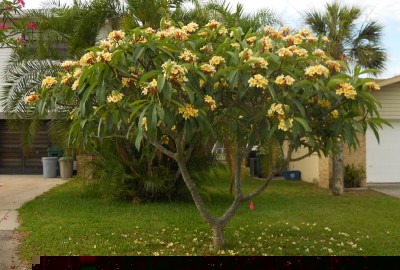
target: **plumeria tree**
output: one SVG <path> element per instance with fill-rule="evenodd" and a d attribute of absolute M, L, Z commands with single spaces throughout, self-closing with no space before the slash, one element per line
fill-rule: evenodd
<path fill-rule="evenodd" d="M 78 61 L 66 61 L 61 66 L 66 70 L 57 77 L 44 77 L 41 91 L 32 93 L 24 100 L 43 116 L 54 111 L 62 113 L 71 120 L 70 143 L 88 146 L 108 138 L 124 138 L 143 151 L 153 148 L 177 163 L 184 181 L 203 220 L 210 225 L 213 232 L 213 246 L 224 247 L 224 229 L 242 203 L 251 199 L 263 192 L 272 179 L 272 171 L 253 192 L 246 194 L 242 191 L 241 172 L 243 159 L 255 145 L 261 144 L 272 138 L 282 145 L 287 143 L 286 163 L 293 161 L 292 153 L 301 147 L 307 148 L 309 153 L 328 154 L 334 151 L 339 141 L 345 141 L 353 146 L 357 146 L 357 132 L 365 132 L 368 125 L 376 131 L 382 123 L 377 111 L 378 103 L 369 91 L 380 89 L 372 79 L 358 77 L 372 70 L 361 71 L 358 66 L 350 72 L 344 63 L 333 59 L 323 51 L 330 42 L 326 37 L 317 37 L 305 29 L 292 33 L 288 26 L 277 29 L 266 27 L 261 31 L 244 33 L 240 27 L 227 28 L 213 19 L 202 27 L 193 22 L 186 25 L 162 18 L 159 29 L 137 28 L 127 33 L 115 30 L 97 46 L 92 48 Z M 213 137 L 221 139 L 228 134 L 232 138 L 235 151 L 235 195 L 230 206 L 220 217 L 213 216 L 207 208 L 191 175 L 187 166 L 194 148 L 205 138 Z"/>
<path fill-rule="evenodd" d="M 311 10 L 305 13 L 305 22 L 314 32 L 328 36 L 331 41 L 326 49 L 327 52 L 335 58 L 341 59 L 347 63 L 352 64 L 356 63 L 366 68 L 383 68 L 387 59 L 387 55 L 381 43 L 383 32 L 383 28 L 377 21 L 367 19 L 362 21 L 363 13 L 359 6 L 348 6 L 336 1 L 325 4 L 325 10 L 321 11 Z M 332 160 L 333 174 L 330 180 L 333 195 L 342 195 L 344 186 L 344 164 L 343 145 L 340 145 L 341 150 L 336 154 L 332 156 Z"/>

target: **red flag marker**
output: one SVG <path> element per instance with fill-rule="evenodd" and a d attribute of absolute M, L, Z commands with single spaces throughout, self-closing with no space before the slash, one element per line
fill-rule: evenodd
<path fill-rule="evenodd" d="M 250 203 L 250 208 L 249 206 L 250 210 L 254 210 L 254 205 L 252 201 Z"/>

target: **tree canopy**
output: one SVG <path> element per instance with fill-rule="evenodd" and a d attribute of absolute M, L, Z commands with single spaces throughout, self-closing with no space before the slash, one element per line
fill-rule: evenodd
<path fill-rule="evenodd" d="M 339 141 L 344 141 L 355 147 L 358 143 L 357 132 L 364 133 L 369 125 L 376 132 L 383 120 L 379 118 L 377 100 L 369 93 L 380 88 L 372 79 L 359 76 L 376 70 L 362 70 L 358 65 L 351 71 L 344 62 L 333 59 L 325 52 L 330 43 L 326 36 L 314 36 L 307 28 L 293 33 L 287 26 L 276 29 L 268 26 L 258 31 L 245 32 L 239 27 L 227 28 L 224 24 L 212 19 L 202 27 L 194 22 L 186 24 L 176 22 L 163 18 L 158 29 L 148 27 L 136 28 L 128 32 L 114 31 L 97 46 L 92 47 L 77 61 L 65 61 L 60 66 L 65 70 L 57 77 L 47 76 L 42 82 L 42 89 L 38 92 L 33 92 L 24 100 L 44 118 L 50 112 L 62 113 L 73 122 L 69 133 L 70 143 L 87 146 L 99 144 L 106 138 L 124 138 L 141 150 L 147 146 L 157 149 L 177 163 L 184 180 L 203 219 L 213 228 L 215 246 L 224 245 L 223 229 L 243 201 L 249 200 L 263 191 L 272 179 L 271 173 L 258 189 L 248 194 L 243 194 L 240 180 L 242 159 L 254 146 L 273 138 L 288 145 L 287 162 L 292 161 L 292 152 L 301 147 L 309 148 L 309 153 L 327 154 L 333 152 Z M 227 133 L 232 137 L 236 155 L 235 188 L 235 197 L 231 205 L 221 217 L 213 217 L 207 209 L 186 167 L 194 147 L 206 137 L 223 138 Z"/>

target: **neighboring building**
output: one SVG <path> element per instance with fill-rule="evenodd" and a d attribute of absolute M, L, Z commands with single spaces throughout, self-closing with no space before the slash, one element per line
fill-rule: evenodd
<path fill-rule="evenodd" d="M 345 148 L 344 157 L 344 164 L 354 164 L 356 167 L 361 166 L 366 169 L 366 176 L 365 183 L 389 183 L 400 182 L 400 75 L 393 78 L 382 80 L 377 83 L 381 86 L 381 91 L 374 91 L 373 94 L 383 106 L 379 111 L 382 118 L 388 120 L 393 127 L 385 126 L 379 131 L 380 139 L 379 144 L 374 134 L 369 128 L 365 136 L 359 135 L 360 146 L 355 152 Z M 312 156 L 303 160 L 290 164 L 289 170 L 301 170 L 302 180 L 306 182 L 315 183 L 324 188 L 329 188 L 329 178 L 332 177 L 332 163 L 330 158 L 324 157 L 319 158 L 317 154 L 313 154 Z M 296 153 L 294 157 L 303 155 L 307 152 L 305 148 Z"/>
<path fill-rule="evenodd" d="M 51 145 L 51 144 L 46 126 L 44 123 L 38 134 L 32 149 L 29 153 L 24 153 L 21 147 L 21 133 L 17 132 L 13 132 L 8 129 L 7 126 L 6 114 L 0 102 L 0 174 L 42 174 L 42 167 L 41 158 L 48 156 L 48 149 Z M 6 84 L 5 79 L 5 68 L 12 52 L 12 48 L 0 48 L 0 101 L 3 93 L 3 88 Z M 113 30 L 110 22 L 106 21 L 104 26 L 100 31 L 98 37 L 99 40 L 104 39 L 109 35 L 107 34 Z M 60 46 L 60 50 L 65 50 L 65 46 Z M 18 19 L 19 15 L 15 17 Z"/>

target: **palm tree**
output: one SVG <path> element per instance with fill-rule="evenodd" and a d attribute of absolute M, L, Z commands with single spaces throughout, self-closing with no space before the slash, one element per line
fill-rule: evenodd
<path fill-rule="evenodd" d="M 383 27 L 377 21 L 371 20 L 362 20 L 363 11 L 357 6 L 348 6 L 335 2 L 326 4 L 324 11 L 311 10 L 305 13 L 305 24 L 309 26 L 315 33 L 322 34 L 328 37 L 330 41 L 327 52 L 334 58 L 342 60 L 350 64 L 358 64 L 364 68 L 383 69 L 387 58 L 385 51 L 381 44 Z M 340 142 L 338 146 L 338 150 L 337 154 L 333 156 L 333 173 L 332 180 L 330 184 L 334 195 L 343 195 L 343 189 L 344 168 L 343 153 L 343 146 Z"/>
<path fill-rule="evenodd" d="M 326 11 L 320 12 L 315 10 L 309 11 L 305 13 L 305 22 L 314 32 L 325 35 L 329 38 L 330 42 L 328 51 L 334 58 L 343 60 L 349 63 L 356 63 L 365 68 L 370 68 L 383 69 L 386 59 L 386 54 L 381 44 L 383 27 L 377 21 L 369 20 L 362 21 L 363 11 L 357 6 L 346 6 L 336 2 L 325 4 Z"/>

